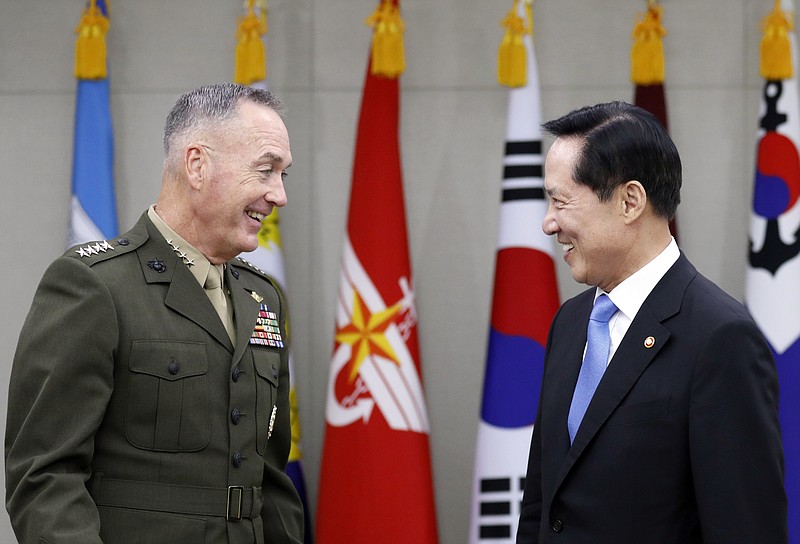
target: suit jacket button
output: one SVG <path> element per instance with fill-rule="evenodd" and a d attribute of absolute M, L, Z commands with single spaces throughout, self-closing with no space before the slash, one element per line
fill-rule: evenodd
<path fill-rule="evenodd" d="M 235 468 L 239 468 L 241 466 L 242 462 L 243 459 L 241 454 L 239 451 L 235 451 L 232 456 L 232 464 Z"/>
<path fill-rule="evenodd" d="M 234 425 L 238 424 L 240 420 L 241 414 L 240 410 L 238 408 L 234 408 L 231 412 L 231 420 Z"/>
<path fill-rule="evenodd" d="M 178 363 L 174 361 L 173 361 L 171 362 L 170 362 L 167 369 L 170 375 L 175 375 L 179 372 L 180 368 Z"/>
<path fill-rule="evenodd" d="M 556 533 L 560 533 L 563 529 L 563 523 L 562 521 L 557 519 L 551 523 L 551 529 Z"/>

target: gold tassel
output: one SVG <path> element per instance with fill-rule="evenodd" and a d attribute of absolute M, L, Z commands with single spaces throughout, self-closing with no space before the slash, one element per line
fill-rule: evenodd
<path fill-rule="evenodd" d="M 259 16 L 255 12 L 255 0 L 249 0 L 248 15 L 239 18 L 236 36 L 238 41 L 235 54 L 235 69 L 234 82 L 244 85 L 248 85 L 266 79 L 266 53 L 262 37 L 267 33 L 266 8 L 259 9 Z"/>
<path fill-rule="evenodd" d="M 662 25 L 663 8 L 651 0 L 648 4 L 648 10 L 639 22 L 635 24 L 632 35 L 634 41 L 631 51 L 631 79 L 635 84 L 646 85 L 664 83 L 665 64 L 662 37 L 666 35 L 666 31 Z"/>
<path fill-rule="evenodd" d="M 373 75 L 391 78 L 395 78 L 402 74 L 405 68 L 404 44 L 403 39 L 404 23 L 400 15 L 399 8 L 392 0 L 381 0 L 381 4 L 376 9 L 364 22 L 373 29 L 373 36 L 371 46 L 371 63 L 370 70 Z"/>
<path fill-rule="evenodd" d="M 789 15 L 781 9 L 781 0 L 776 0 L 773 11 L 762 21 L 763 34 L 760 46 L 760 72 L 762 77 L 769 80 L 781 80 L 791 78 L 793 74 L 793 67 L 790 42 L 788 33 L 793 30 L 793 23 Z"/>
<path fill-rule="evenodd" d="M 105 37 L 110 27 L 109 20 L 96 5 L 96 0 L 92 0 L 83 13 L 75 32 L 78 36 L 75 49 L 75 77 L 81 79 L 102 79 L 107 78 L 106 49 Z"/>
<path fill-rule="evenodd" d="M 506 31 L 498 51 L 498 83 L 510 87 L 520 87 L 525 85 L 527 81 L 526 67 L 527 63 L 527 54 L 523 39 L 525 33 L 532 32 L 532 3 L 528 2 L 526 9 L 528 24 L 518 14 L 518 0 L 514 0 L 512 8 L 501 21 L 501 25 Z"/>

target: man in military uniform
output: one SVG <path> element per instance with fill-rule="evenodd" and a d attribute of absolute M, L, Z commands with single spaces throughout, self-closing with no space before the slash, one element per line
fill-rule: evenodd
<path fill-rule="evenodd" d="M 7 505 L 19 543 L 98 544 L 301 543 L 303 538 L 302 504 L 284 471 L 290 446 L 289 391 L 285 305 L 277 286 L 262 272 L 235 256 L 256 248 L 262 219 L 287 202 L 282 181 L 291 162 L 288 134 L 280 115 L 281 103 L 266 91 L 230 84 L 205 86 L 181 96 L 168 117 L 164 136 L 165 158 L 160 196 L 133 229 L 116 239 L 77 246 L 55 261 L 44 274 L 19 338 L 11 378 L 5 448 Z"/>

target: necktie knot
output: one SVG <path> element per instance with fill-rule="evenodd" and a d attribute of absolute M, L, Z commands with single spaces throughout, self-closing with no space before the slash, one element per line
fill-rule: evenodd
<path fill-rule="evenodd" d="M 208 274 L 204 284 L 204 289 L 209 290 L 216 289 L 221 287 L 221 276 L 219 271 L 217 267 L 212 264 L 209 268 Z"/>
<path fill-rule="evenodd" d="M 594 305 L 590 316 L 590 320 L 603 323 L 608 323 L 611 317 L 618 309 L 616 306 L 607 295 L 603 294 L 597 298 Z"/>

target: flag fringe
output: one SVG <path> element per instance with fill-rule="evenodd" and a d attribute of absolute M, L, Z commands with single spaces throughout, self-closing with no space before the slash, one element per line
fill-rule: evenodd
<path fill-rule="evenodd" d="M 526 85 L 527 81 L 526 67 L 527 63 L 527 54 L 523 39 L 526 33 L 532 33 L 533 25 L 533 19 L 532 0 L 526 0 L 526 9 L 527 23 L 518 13 L 519 0 L 514 0 L 512 7 L 500 23 L 506 30 L 498 51 L 498 82 L 502 85 L 510 87 L 521 87 Z"/>
<path fill-rule="evenodd" d="M 773 11 L 762 21 L 763 33 L 760 45 L 760 73 L 763 78 L 769 80 L 779 80 L 788 79 L 793 76 L 793 68 L 789 33 L 793 28 L 793 22 L 790 15 L 781 9 L 781 0 L 776 0 Z"/>
<path fill-rule="evenodd" d="M 266 80 L 266 52 L 262 38 L 267 33 L 267 22 L 266 9 L 260 9 L 257 16 L 255 12 L 255 0 L 249 0 L 248 14 L 239 18 L 236 36 L 238 41 L 235 53 L 235 69 L 234 82 L 244 85 L 249 85 L 258 81 Z"/>
<path fill-rule="evenodd" d="M 663 83 L 665 76 L 665 66 L 663 44 L 662 38 L 666 35 L 666 31 L 662 24 L 663 8 L 651 0 L 648 4 L 648 10 L 634 26 L 632 36 L 634 41 L 631 51 L 631 80 L 637 85 L 650 85 Z"/>
<path fill-rule="evenodd" d="M 372 75 L 390 78 L 395 78 L 404 72 L 405 66 L 404 43 L 403 37 L 404 27 L 404 22 L 400 16 L 399 7 L 390 0 L 381 0 L 380 4 L 372 14 L 365 20 L 365 24 L 373 28 L 373 35 L 371 45 L 371 63 L 370 68 Z"/>
<path fill-rule="evenodd" d="M 107 53 L 105 37 L 110 27 L 110 21 L 97 6 L 95 0 L 92 0 L 83 12 L 80 21 L 75 30 L 78 36 L 75 47 L 75 65 L 74 69 L 75 77 L 79 79 L 105 79 L 107 75 L 107 68 L 106 59 Z"/>

